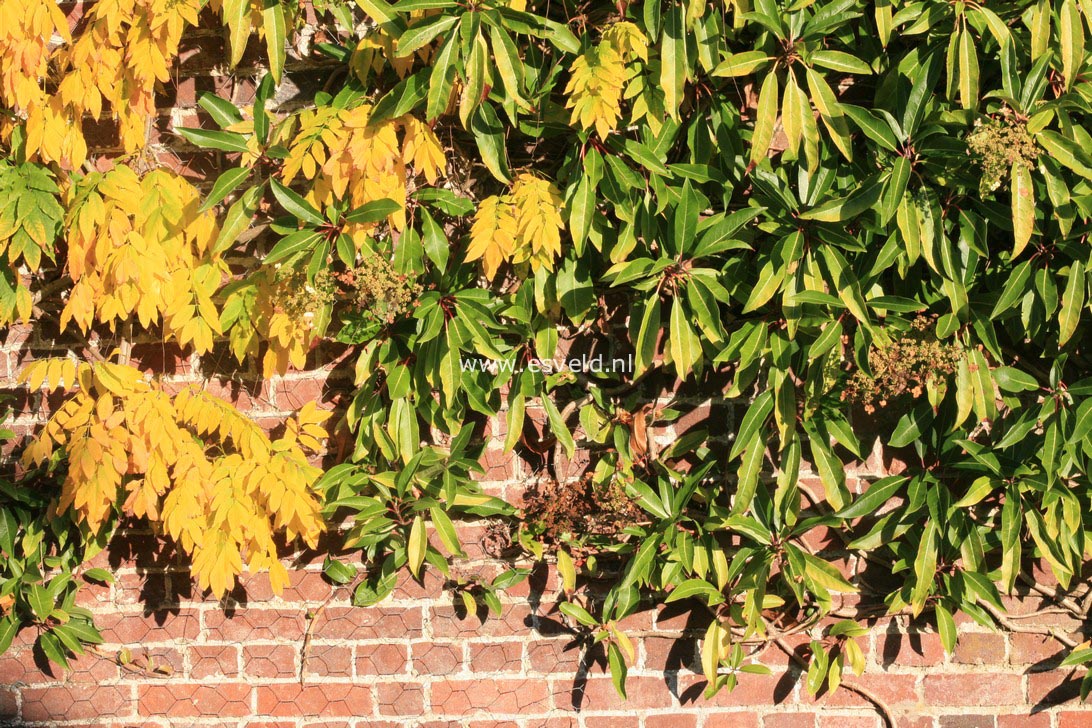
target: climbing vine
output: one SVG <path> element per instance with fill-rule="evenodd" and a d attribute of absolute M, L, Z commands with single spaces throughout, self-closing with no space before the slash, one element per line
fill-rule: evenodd
<path fill-rule="evenodd" d="M 401 571 L 439 570 L 466 607 L 500 609 L 500 594 L 542 559 L 557 563 L 565 618 L 590 649 L 602 649 L 620 693 L 634 652 L 620 622 L 647 601 L 684 602 L 707 622 L 701 657 L 710 695 L 760 670 L 744 647 L 808 631 L 807 688 L 815 693 L 851 684 L 864 659 L 856 640 L 876 613 L 927 618 L 954 650 L 956 615 L 1011 630 L 1002 600 L 1041 561 L 1061 586 L 1051 597 L 1079 617 L 1092 508 L 1092 354 L 1089 350 L 1092 74 L 1086 49 L 1092 6 L 1087 0 L 1021 0 L 1000 4 L 930 0 L 695 0 L 613 4 L 527 1 L 383 0 L 96 0 L 66 15 L 53 0 L 0 0 L 0 323 L 56 332 L 68 354 L 23 365 L 20 379 L 31 391 L 58 390 L 44 426 L 20 444 L 21 463 L 0 491 L 0 650 L 23 628 L 37 628 L 42 651 L 58 663 L 99 639 L 91 615 L 73 602 L 79 581 L 111 578 L 85 566 L 123 522 L 142 521 L 190 557 L 197 586 L 223 597 L 244 571 L 268 570 L 275 589 L 286 583 L 279 548 L 335 539 L 324 572 L 364 606 L 389 596 Z M 132 366 L 134 340 L 171 343 L 266 378 L 316 367 L 314 349 L 337 346 L 352 389 L 332 415 L 308 402 L 271 435 L 225 401 Z M 162 163 L 162 137 L 148 134 L 189 32 L 221 32 L 227 48 L 223 71 L 254 78 L 255 94 L 244 104 L 206 92 L 197 124 L 173 126 L 168 143 L 216 163 L 216 174 L 198 183 Z M 464 554 L 459 522 L 483 517 L 516 566 L 489 580 L 451 568 Z M 490 444 L 535 464 L 527 497 L 512 504 L 482 492 L 480 462 Z M 290 104 L 278 92 L 302 65 L 329 76 Z M 894 465 L 886 476 L 857 485 L 846 466 L 883 456 Z M 105 121 L 118 131 L 116 149 L 97 149 L 87 130 Z M 1071 665 L 1092 664 L 1092 652 L 1060 633 Z M 894 579 L 869 583 L 861 565 L 877 564 Z M 839 595 L 861 591 L 862 608 L 847 613 Z M 719 404 L 684 427 L 697 399 Z M 824 551 L 808 545 L 820 528 L 836 542 Z M 716 414 L 733 401 L 739 417 Z"/>

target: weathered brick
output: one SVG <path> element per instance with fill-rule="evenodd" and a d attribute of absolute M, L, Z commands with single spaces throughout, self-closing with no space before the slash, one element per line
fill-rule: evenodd
<path fill-rule="evenodd" d="M 104 715 L 123 717 L 132 713 L 130 690 L 121 686 L 80 684 L 49 687 L 31 687 L 22 691 L 22 716 L 25 721 L 54 722 L 62 720 L 74 720 L 95 719 Z"/>
<path fill-rule="evenodd" d="M 168 681 L 162 684 L 140 685 L 138 689 L 139 713 L 144 716 L 165 716 L 173 718 L 218 717 L 240 717 L 248 715 L 250 711 L 251 688 L 246 684 L 221 682 L 214 685 L 195 685 Z"/>
<path fill-rule="evenodd" d="M 378 639 L 403 639 L 420 637 L 422 628 L 422 616 L 420 608 L 377 607 L 366 609 L 347 607 L 328 607 L 316 616 L 312 630 L 313 637 L 325 639 L 371 640 Z"/>
<path fill-rule="evenodd" d="M 297 641 L 303 638 L 305 623 L 303 610 L 284 610 L 249 607 L 236 610 L 231 614 L 220 611 L 210 611 L 205 613 L 205 623 L 209 641 L 247 642 L 257 640 L 274 640 Z"/>
<path fill-rule="evenodd" d="M 549 689 L 543 680 L 516 679 L 497 679 L 493 680 L 435 680 L 431 686 L 431 709 L 438 715 L 466 716 L 474 713 L 487 712 L 493 715 L 523 714 L 531 712 L 544 712 L 549 706 Z"/>
<path fill-rule="evenodd" d="M 353 668 L 353 660 L 352 649 L 346 646 L 311 643 L 306 655 L 306 663 L 305 667 L 307 674 L 326 677 L 351 677 Z"/>
<path fill-rule="evenodd" d="M 378 711 L 381 715 L 404 717 L 420 716 L 424 711 L 424 693 L 421 685 L 407 682 L 381 682 L 376 684 Z"/>
<path fill-rule="evenodd" d="M 362 644 L 357 646 L 356 670 L 358 675 L 362 676 L 381 675 L 391 675 L 404 673 L 409 660 L 409 653 L 406 645 L 398 644 Z"/>
<path fill-rule="evenodd" d="M 289 716 L 307 716 L 340 717 L 366 716 L 372 714 L 372 701 L 369 686 L 347 683 L 326 683 L 301 685 L 297 682 L 270 684 L 256 687 L 258 713 L 274 717 Z"/>
<path fill-rule="evenodd" d="M 243 645 L 243 670 L 246 677 L 269 678 L 284 678 L 297 676 L 299 670 L 298 665 L 299 659 L 296 645 Z"/>
<path fill-rule="evenodd" d="M 190 678 L 197 679 L 235 677 L 238 673 L 240 647 L 236 645 L 194 645 L 189 648 L 190 672 Z"/>
<path fill-rule="evenodd" d="M 414 671 L 420 674 L 445 676 L 461 671 L 462 665 L 462 648 L 461 644 L 445 643 L 415 643 L 412 648 L 412 659 Z"/>
<path fill-rule="evenodd" d="M 469 648 L 469 666 L 472 671 L 479 672 L 520 672 L 523 645 L 519 642 L 498 642 L 496 643 L 470 643 Z"/>
<path fill-rule="evenodd" d="M 962 664 L 999 665 L 1005 663 L 1005 639 L 1001 634 L 993 633 L 973 633 L 961 633 L 952 660 Z"/>
<path fill-rule="evenodd" d="M 932 706 L 990 706 L 1020 704 L 1023 700 L 1023 691 L 1020 677 L 1016 675 L 994 673 L 989 675 L 988 680 L 977 674 L 948 674 L 935 673 L 924 676 L 924 695 L 926 703 Z"/>

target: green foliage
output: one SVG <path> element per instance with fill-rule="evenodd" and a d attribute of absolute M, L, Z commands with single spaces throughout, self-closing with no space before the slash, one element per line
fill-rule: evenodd
<path fill-rule="evenodd" d="M 1092 510 L 1092 352 L 1089 348 L 1092 187 L 1092 81 L 1085 46 L 1092 5 L 1074 0 L 865 2 L 861 0 L 592 4 L 358 0 L 362 13 L 338 2 L 318 6 L 327 38 L 316 50 L 346 65 L 311 108 L 289 113 L 273 108 L 295 3 L 267 3 L 262 19 L 271 69 L 249 109 L 207 96 L 200 103 L 220 128 L 179 132 L 187 141 L 230 160 L 201 206 L 221 214 L 213 252 L 234 255 L 236 279 L 215 293 L 221 328 L 241 362 L 264 352 L 266 373 L 304 366 L 308 346 L 324 338 L 352 347 L 356 388 L 341 422 L 350 444 L 320 481 L 329 520 L 352 519 L 343 546 L 361 555 L 365 571 L 331 557 L 325 573 L 368 605 L 391 593 L 400 570 L 439 569 L 467 608 L 499 606 L 498 592 L 525 575 L 517 569 L 480 583 L 449 567 L 462 554 L 457 520 L 489 516 L 510 526 L 515 544 L 534 559 L 556 557 L 566 599 L 560 609 L 589 647 L 601 642 L 620 694 L 633 654 L 621 622 L 649 600 L 685 603 L 709 620 L 701 655 L 710 695 L 763 668 L 747 663 L 742 645 L 809 631 L 807 686 L 812 693 L 835 689 L 864 663 L 856 639 L 874 611 L 932 619 L 949 651 L 956 644 L 956 613 L 993 627 L 1030 560 L 1043 560 L 1065 590 L 1081 577 Z M 540 456 L 538 480 L 568 490 L 566 512 L 515 508 L 483 493 L 478 483 L 488 418 L 504 420 L 503 450 Z M 44 169 L 6 164 L 0 182 L 24 190 L 0 215 L 25 261 L 30 240 L 51 257 L 36 222 L 60 219 L 40 197 L 54 183 Z M 720 408 L 666 445 L 654 432 L 709 398 L 739 400 L 726 441 Z M 861 590 L 863 575 L 845 575 L 848 556 L 895 578 L 869 586 L 858 620 L 826 621 L 841 594 Z M 582 349 L 633 362 L 632 370 L 551 371 L 533 364 Z M 891 455 L 905 468 L 855 489 L 846 469 L 876 453 Z M 237 1 L 222 3 L 237 54 L 252 22 Z M 821 531 L 834 541 L 828 552 L 808 546 Z M 822 492 L 800 478 L 810 466 Z M 611 579 L 602 599 L 589 585 Z"/>

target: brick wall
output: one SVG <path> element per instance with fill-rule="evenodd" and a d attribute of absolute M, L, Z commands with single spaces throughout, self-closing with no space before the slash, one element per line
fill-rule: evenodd
<path fill-rule="evenodd" d="M 32 649 L 33 631 L 26 631 L 0 660 L 0 724 L 88 726 L 229 726 L 243 728 L 346 728 L 350 726 L 585 726 L 589 728 L 871 728 L 884 725 L 884 711 L 901 728 L 1074 728 L 1092 725 L 1092 714 L 1076 701 L 1081 675 L 1056 669 L 1061 646 L 1036 631 L 1051 627 L 1076 635 L 1082 624 L 1057 611 L 1037 592 L 1009 601 L 1016 626 L 1029 632 L 1001 634 L 962 621 L 958 650 L 946 657 L 933 630 L 901 619 L 873 619 L 871 633 L 861 641 L 869 663 L 864 676 L 848 679 L 872 697 L 871 701 L 845 689 L 814 699 L 804 689 L 798 664 L 778 645 L 755 646 L 757 660 L 773 669 L 770 676 L 744 675 L 738 688 L 706 701 L 695 648 L 705 626 L 679 605 L 636 613 L 624 626 L 634 639 L 638 660 L 630 668 L 626 703 L 617 698 L 600 653 L 584 654 L 555 607 L 557 580 L 545 567 L 507 595 L 501 617 L 465 616 L 434 575 L 419 584 L 405 578 L 392 599 L 377 608 L 352 608 L 347 590 L 324 582 L 317 554 L 291 554 L 291 588 L 274 598 L 264 576 L 250 578 L 224 603 L 196 595 L 179 554 L 144 531 L 126 530 L 98 560 L 117 574 L 115 585 L 85 588 L 84 603 L 94 611 L 107 643 L 75 662 L 71 672 L 51 671 Z M 327 381 L 338 352 L 317 351 L 309 363 L 317 370 L 259 381 L 254 373 L 216 374 L 225 357 L 190 357 L 172 345 L 148 340 L 133 347 L 134 364 L 183 382 L 199 382 L 269 426 L 310 399 L 337 404 L 337 372 Z M 170 133 L 177 125 L 198 126 L 204 121 L 194 102 L 206 90 L 243 104 L 252 98 L 258 71 L 250 53 L 237 73 L 223 72 L 223 34 L 199 30 L 185 42 L 175 79 L 159 96 L 160 116 L 152 129 L 152 148 L 158 161 L 200 182 L 217 173 L 216 161 L 189 148 Z M 16 389 L 13 375 L 27 359 L 65 346 L 65 340 L 17 326 L 4 333 L 0 354 L 0 387 L 15 393 L 17 435 L 30 434 L 48 415 L 51 402 Z M 523 460 L 500 454 L 501 423 L 491 423 L 486 490 L 516 502 L 534 471 Z M 287 108 L 299 102 L 326 74 L 321 65 L 295 63 L 277 99 Z M 471 559 L 457 568 L 492 574 L 504 565 L 488 558 L 480 543 L 485 524 L 464 524 Z M 106 153 L 115 141 L 107 123 L 95 126 L 95 142 Z M 808 639 L 801 633 L 784 639 L 785 650 L 800 652 Z M 842 613 L 853 614 L 854 601 L 846 600 Z M 706 410 L 703 404 L 680 427 Z M 76 14 L 83 5 L 63 3 Z"/>
<path fill-rule="evenodd" d="M 1041 633 L 995 633 L 963 620 L 958 650 L 947 657 L 934 630 L 902 619 L 873 619 L 871 633 L 861 641 L 869 665 L 864 675 L 847 679 L 872 699 L 844 689 L 815 699 L 804 688 L 800 666 L 785 651 L 802 654 L 807 635 L 786 636 L 782 644 L 752 645 L 756 660 L 772 668 L 771 676 L 743 675 L 738 688 L 705 701 L 696 641 L 706 628 L 697 611 L 676 604 L 637 612 L 622 625 L 634 639 L 637 658 L 629 673 L 627 702 L 617 698 L 600 652 L 585 653 L 555 606 L 559 591 L 556 575 L 544 566 L 506 596 L 502 616 L 466 615 L 435 574 L 418 583 L 405 576 L 392 599 L 375 608 L 352 607 L 348 588 L 329 585 L 321 574 L 321 554 L 287 554 L 292 586 L 275 598 L 263 574 L 246 578 L 228 601 L 207 600 L 193 590 L 185 563 L 174 550 L 145 531 L 128 528 L 95 561 L 118 575 L 115 585 L 86 587 L 82 602 L 95 612 L 107 643 L 75 662 L 71 672 L 51 671 L 32 650 L 33 632 L 27 630 L 0 660 L 0 724 L 96 726 L 227 726 L 242 728 L 346 728 L 350 726 L 584 726 L 776 728 L 880 728 L 884 711 L 899 728 L 1073 728 L 1092 725 L 1092 714 L 1076 701 L 1080 675 L 1055 669 L 1062 647 Z M 148 344 L 133 349 L 143 367 L 166 372 L 181 382 L 199 382 L 270 424 L 308 399 L 330 400 L 328 368 L 248 384 L 203 373 L 202 363 L 162 345 Z M 489 423 L 485 489 L 517 503 L 533 472 L 519 456 L 502 456 L 503 419 Z M 1030 631 L 1051 627 L 1075 635 L 1082 626 L 1035 592 L 1009 601 L 1016 626 Z M 14 328 L 0 351 L 0 369 L 16 373 L 25 359 L 59 344 Z M 465 523 L 461 528 L 470 558 L 455 569 L 490 576 L 509 565 L 488 557 L 482 541 L 486 523 Z M 49 402 L 25 396 L 17 400 L 15 430 L 29 434 L 48 415 Z M 864 472 L 881 467 L 879 458 L 850 473 L 853 490 Z M 708 409 L 703 404 L 675 426 L 684 427 Z M 841 604 L 839 616 L 855 615 L 854 599 Z M 731 418 L 731 406 L 721 405 L 717 414 Z M 666 430 L 657 436 L 668 442 L 675 432 Z M 849 558 L 845 567 L 851 575 L 857 565 Z M 10 376 L 2 385 L 17 391 Z"/>

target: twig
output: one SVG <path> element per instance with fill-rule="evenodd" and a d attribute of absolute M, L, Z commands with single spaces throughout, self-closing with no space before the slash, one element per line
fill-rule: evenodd
<path fill-rule="evenodd" d="M 1078 643 L 1070 637 L 1056 628 L 1041 626 L 1026 626 L 1014 624 L 1005 614 L 987 602 L 981 601 L 980 605 L 993 616 L 998 623 L 1010 632 L 1030 634 L 1039 634 L 1052 637 L 1057 641 L 1071 649 L 1076 648 Z"/>
<path fill-rule="evenodd" d="M 839 686 L 857 694 L 869 702 L 873 704 L 887 728 L 896 728 L 896 723 L 891 710 L 882 699 L 869 690 L 849 681 L 842 681 Z M 782 639 L 778 638 L 773 641 L 789 658 L 804 670 L 808 670 L 808 662 L 801 657 L 787 644 Z"/>

